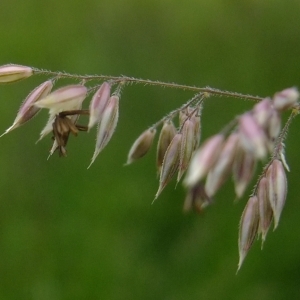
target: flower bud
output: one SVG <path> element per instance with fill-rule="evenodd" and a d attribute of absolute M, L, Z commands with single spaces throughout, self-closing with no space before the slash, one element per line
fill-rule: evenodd
<path fill-rule="evenodd" d="M 96 93 L 94 95 L 91 101 L 90 106 L 90 115 L 89 119 L 88 130 L 90 130 L 95 124 L 100 122 L 104 110 L 109 100 L 111 87 L 109 83 L 105 82 L 103 82 L 103 83 Z"/>
<path fill-rule="evenodd" d="M 245 150 L 255 156 L 256 158 L 261 159 L 265 157 L 267 153 L 267 139 L 265 134 L 261 127 L 257 123 L 252 115 L 248 113 L 246 113 L 239 118 L 239 130 L 241 145 Z"/>
<path fill-rule="evenodd" d="M 117 124 L 119 113 L 119 97 L 115 95 L 114 95 L 112 96 L 111 96 L 107 105 L 104 110 L 102 118 L 98 128 L 96 141 L 96 145 L 94 153 L 90 164 L 88 167 L 89 168 L 95 160 L 98 155 L 108 143 L 110 140 L 115 130 Z"/>
<path fill-rule="evenodd" d="M 258 231 L 259 219 L 258 204 L 258 200 L 256 196 L 252 196 L 248 201 L 242 215 L 240 223 L 239 232 L 239 259 L 238 270 L 239 270 L 249 250 L 252 245 Z"/>
<path fill-rule="evenodd" d="M 280 133 L 281 129 L 281 119 L 279 111 L 273 110 L 271 114 L 268 126 L 267 131 L 268 136 L 271 142 L 273 142 L 276 140 Z"/>
<path fill-rule="evenodd" d="M 266 177 L 263 177 L 260 181 L 258 185 L 258 188 L 257 195 L 259 207 L 259 228 L 262 235 L 262 247 L 273 218 L 273 213 L 271 205 L 269 200 L 268 185 L 268 181 Z"/>
<path fill-rule="evenodd" d="M 166 151 L 170 144 L 176 134 L 176 129 L 172 121 L 168 120 L 164 122 L 164 123 L 159 136 L 157 147 L 157 155 L 156 162 L 158 173 L 160 173 L 162 164 L 163 164 L 163 161 Z"/>
<path fill-rule="evenodd" d="M 205 191 L 209 196 L 213 196 L 225 181 L 232 168 L 238 145 L 239 137 L 238 133 L 232 133 L 226 140 L 224 143 L 224 146 L 217 161 L 212 169 L 208 173 L 205 185 Z"/>
<path fill-rule="evenodd" d="M 212 200 L 206 193 L 203 184 L 200 183 L 195 186 L 189 189 L 188 190 L 187 195 L 184 202 L 183 210 L 184 212 L 188 212 L 194 209 L 199 213 L 203 211 L 204 208 L 210 204 L 211 204 Z"/>
<path fill-rule="evenodd" d="M 256 104 L 253 108 L 253 116 L 258 125 L 262 128 L 267 129 L 269 124 L 269 122 L 272 112 L 274 109 L 270 98 L 266 98 Z"/>
<path fill-rule="evenodd" d="M 131 148 L 129 152 L 127 161 L 127 165 L 144 156 L 148 152 L 152 145 L 153 140 L 156 133 L 156 129 L 154 128 L 150 128 L 142 133 L 134 143 Z"/>
<path fill-rule="evenodd" d="M 50 115 L 55 115 L 63 111 L 72 110 L 76 107 L 83 102 L 87 94 L 87 88 L 82 85 L 70 85 L 58 89 L 50 94 L 46 97 L 34 103 L 36 107 L 49 109 Z"/>
<path fill-rule="evenodd" d="M 191 120 L 194 124 L 194 150 L 195 150 L 199 147 L 201 136 L 201 121 L 200 117 L 202 106 L 201 106 L 195 111 L 196 112 L 192 115 Z"/>
<path fill-rule="evenodd" d="M 255 169 L 256 165 L 256 161 L 252 154 L 248 152 L 245 152 L 243 148 L 238 148 L 237 150 L 235 159 L 233 165 L 233 178 L 235 186 L 235 191 L 237 198 L 241 198 L 243 195 L 247 187 L 253 176 Z"/>
<path fill-rule="evenodd" d="M 273 98 L 273 104 L 276 110 L 281 111 L 283 111 L 293 107 L 297 102 L 299 98 L 299 93 L 297 89 L 293 87 L 292 87 L 276 93 Z"/>
<path fill-rule="evenodd" d="M 207 140 L 194 154 L 191 161 L 186 177 L 184 181 L 185 185 L 189 187 L 193 186 L 199 182 L 208 172 L 212 168 L 216 162 L 222 149 L 224 138 L 223 134 L 217 134 Z"/>
<path fill-rule="evenodd" d="M 53 86 L 52 80 L 48 80 L 40 85 L 31 92 L 27 97 L 21 106 L 12 126 L 7 129 L 1 136 L 24 124 L 32 118 L 38 113 L 40 109 L 32 105 L 38 100 L 43 98 L 49 94 Z"/>
<path fill-rule="evenodd" d="M 268 181 L 269 195 L 269 200 L 273 211 L 274 219 L 274 230 L 277 228 L 282 211 L 285 204 L 287 191 L 287 181 L 283 165 L 278 159 L 275 159 L 269 167 L 267 171 L 266 176 Z"/>
<path fill-rule="evenodd" d="M 6 83 L 15 82 L 29 77 L 34 74 L 33 73 L 33 69 L 29 67 L 20 65 L 8 64 L 6 65 L 0 66 L 0 83 Z"/>
<path fill-rule="evenodd" d="M 154 199 L 155 201 L 165 187 L 169 182 L 177 171 L 178 169 L 180 158 L 180 151 L 181 147 L 182 135 L 181 133 L 177 133 L 172 140 L 165 154 L 160 174 L 159 187 Z"/>
<path fill-rule="evenodd" d="M 195 125 L 193 121 L 189 119 L 187 119 L 184 124 L 182 130 L 182 138 L 180 154 L 179 172 L 178 173 L 177 182 L 179 182 L 182 176 L 188 167 L 192 154 L 194 150 L 194 143 L 195 135 L 194 137 L 195 131 Z"/>

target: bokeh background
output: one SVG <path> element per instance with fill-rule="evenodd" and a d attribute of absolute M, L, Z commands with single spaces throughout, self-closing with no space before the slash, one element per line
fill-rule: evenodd
<path fill-rule="evenodd" d="M 237 240 L 239 219 L 247 197 L 235 204 L 232 183 L 228 183 L 217 196 L 215 203 L 202 215 L 182 213 L 184 190 L 181 185 L 169 184 L 155 204 L 151 205 L 158 186 L 155 168 L 155 148 L 142 160 L 128 167 L 123 167 L 129 148 L 137 136 L 150 125 L 192 97 L 193 93 L 156 87 L 131 85 L 124 90 L 121 101 L 119 125 L 110 143 L 90 169 L 86 170 L 94 149 L 95 131 L 70 139 L 67 158 L 63 159 L 55 155 L 47 162 L 51 141 L 48 137 L 35 146 L 35 143 L 48 115 L 44 111 L 27 125 L 0 139 L 0 300 L 131 299 L 296 299 L 300 296 L 299 160 L 300 139 L 299 132 L 300 120 L 296 119 L 290 128 L 286 151 L 291 170 L 288 176 L 289 186 L 288 197 L 278 230 L 269 234 L 262 252 L 258 241 L 254 244 L 240 272 L 236 275 L 238 259 Z M 0 3 L 0 64 L 16 63 L 47 69 L 83 74 L 125 75 L 198 86 L 208 86 L 244 93 L 266 96 L 289 86 L 299 86 L 300 46 L 300 2 L 296 0 L 211 0 L 142 0 L 85 0 L 42 1 L 38 0 L 11 0 Z M 250 108 L 253 103 L 227 98 L 210 98 L 207 102 L 202 116 L 203 139 L 217 132 L 236 115 Z M 32 89 L 46 78 L 34 77 L 19 83 L 0 86 L 0 127 L 3 132 L 12 123 L 21 102 Z"/>

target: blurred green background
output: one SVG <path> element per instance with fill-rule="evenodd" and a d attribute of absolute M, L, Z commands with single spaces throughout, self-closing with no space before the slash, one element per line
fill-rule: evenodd
<path fill-rule="evenodd" d="M 300 142 L 298 127 L 300 120 L 296 119 L 290 128 L 286 151 L 291 170 L 288 175 L 289 187 L 287 203 L 278 229 L 269 235 L 262 252 L 258 241 L 254 244 L 240 272 L 236 275 L 238 259 L 237 240 L 239 219 L 247 198 L 234 205 L 233 183 L 228 183 L 217 196 L 214 205 L 201 215 L 182 213 L 184 190 L 180 184 L 174 191 L 174 182 L 167 187 L 155 204 L 151 205 L 158 186 L 155 168 L 155 149 L 141 161 L 123 168 L 129 148 L 137 136 L 150 125 L 191 97 L 193 93 L 156 87 L 131 85 L 125 88 L 121 101 L 119 124 L 112 140 L 90 169 L 86 170 L 94 149 L 95 131 L 72 138 L 68 146 L 68 157 L 64 159 L 55 156 L 46 161 L 51 142 L 48 137 L 35 146 L 35 142 L 48 116 L 45 110 L 29 124 L 0 139 L 0 300 L 109 299 L 297 299 L 300 294 L 299 176 L 300 168 L 299 156 Z M 0 64 L 16 63 L 47 69 L 83 74 L 125 75 L 198 86 L 208 86 L 244 93 L 266 96 L 284 88 L 299 85 L 300 45 L 300 2 L 296 0 L 249 0 L 245 1 L 205 0 L 129 0 L 117 1 L 85 0 L 42 1 L 38 0 L 11 0 L 0 3 Z M 234 116 L 250 108 L 253 103 L 227 98 L 211 98 L 206 104 L 203 114 L 203 139 L 217 132 Z M 46 78 L 35 77 L 21 82 L 0 87 L 1 131 L 5 130 L 12 123 L 21 102 L 33 88 Z"/>

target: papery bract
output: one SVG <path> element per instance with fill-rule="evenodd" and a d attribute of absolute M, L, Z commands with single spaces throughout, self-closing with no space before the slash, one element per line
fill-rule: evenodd
<path fill-rule="evenodd" d="M 207 140 L 194 154 L 191 160 L 190 166 L 189 166 L 186 177 L 184 181 L 186 186 L 190 187 L 198 183 L 203 177 L 207 175 L 208 171 L 213 167 L 217 160 L 222 149 L 224 139 L 224 135 L 220 134 L 217 134 Z"/>
<path fill-rule="evenodd" d="M 53 84 L 52 80 L 48 80 L 37 87 L 28 95 L 21 106 L 12 126 L 7 129 L 1 136 L 5 134 L 22 125 L 28 121 L 39 112 L 40 108 L 34 106 L 33 104 L 37 101 L 43 98 L 49 94 L 53 86 Z"/>
<path fill-rule="evenodd" d="M 95 124 L 100 122 L 105 108 L 109 100 L 110 96 L 111 87 L 109 83 L 105 82 L 104 82 L 94 95 L 91 101 L 90 106 L 90 115 L 89 119 L 88 130 L 90 130 Z"/>
<path fill-rule="evenodd" d="M 63 111 L 73 110 L 76 107 L 83 102 L 87 94 L 87 88 L 82 85 L 70 85 L 58 89 L 53 92 L 46 97 L 34 103 L 36 107 L 49 109 L 49 115 L 55 115 Z"/>
<path fill-rule="evenodd" d="M 269 167 L 267 171 L 266 176 L 268 181 L 269 199 L 273 211 L 274 219 L 274 230 L 277 228 L 282 211 L 285 204 L 287 191 L 287 181 L 283 165 L 279 159 L 275 159 Z"/>
<path fill-rule="evenodd" d="M 193 209 L 197 211 L 198 213 L 202 212 L 204 208 L 210 204 L 211 204 L 212 200 L 206 193 L 206 192 L 202 183 L 200 183 L 195 186 L 189 189 L 188 189 L 186 197 L 184 201 L 183 210 L 183 211 L 188 212 L 192 210 Z"/>
<path fill-rule="evenodd" d="M 119 113 L 119 97 L 115 95 L 111 96 L 107 105 L 104 110 L 103 115 L 98 128 L 96 141 L 96 145 L 94 153 L 90 164 L 88 168 L 92 165 L 99 153 L 100 153 L 110 140 L 115 130 L 118 121 Z"/>
<path fill-rule="evenodd" d="M 34 74 L 33 73 L 33 69 L 29 67 L 20 65 L 11 64 L 7 64 L 7 65 L 0 66 L 0 83 L 6 83 L 15 82 L 29 77 Z"/>
<path fill-rule="evenodd" d="M 259 229 L 261 233 L 262 237 L 262 247 L 266 237 L 267 233 L 271 224 L 273 217 L 273 213 L 271 205 L 269 200 L 268 181 L 266 177 L 263 177 L 259 182 L 258 186 L 257 195 L 259 206 Z"/>
<path fill-rule="evenodd" d="M 233 178 L 235 186 L 235 191 L 237 198 L 241 198 L 243 195 L 245 191 L 253 176 L 255 169 L 256 165 L 256 161 L 252 154 L 244 151 L 244 149 L 240 148 L 238 148 L 236 154 L 233 165 Z"/>
<path fill-rule="evenodd" d="M 258 231 L 259 219 L 258 200 L 256 196 L 252 196 L 248 201 L 242 215 L 240 223 L 239 232 L 239 239 L 238 243 L 239 247 L 239 259 L 238 270 L 239 270 L 249 250 L 253 243 Z"/>
<path fill-rule="evenodd" d="M 192 120 L 188 119 L 187 119 L 184 124 L 182 130 L 182 139 L 180 153 L 180 160 L 177 181 L 180 181 L 181 178 L 184 173 L 188 167 L 191 158 L 194 150 L 195 138 L 195 124 Z"/>
<path fill-rule="evenodd" d="M 157 145 L 157 149 L 156 164 L 158 172 L 159 173 L 160 173 L 164 158 L 166 152 L 171 142 L 176 134 L 176 129 L 172 121 L 170 120 L 166 120 L 168 121 L 165 121 L 161 130 L 160 133 Z"/>
<path fill-rule="evenodd" d="M 250 113 L 244 113 L 239 119 L 239 130 L 241 145 L 245 150 L 255 156 L 256 158 L 261 159 L 265 157 L 267 153 L 267 139 L 265 134 L 262 128 L 258 124 Z"/>
<path fill-rule="evenodd" d="M 156 129 L 152 128 L 150 128 L 142 133 L 134 143 L 131 148 L 128 155 L 127 162 L 126 164 L 129 164 L 142 157 L 148 152 L 152 145 L 154 137 L 156 133 Z"/>
<path fill-rule="evenodd" d="M 182 135 L 181 133 L 177 133 L 172 140 L 165 154 L 160 174 L 159 184 L 159 188 L 155 196 L 155 201 L 162 191 L 172 178 L 178 170 L 180 158 L 180 151 L 181 147 Z"/>
<path fill-rule="evenodd" d="M 238 133 L 234 132 L 226 140 L 222 151 L 218 159 L 212 169 L 208 173 L 205 185 L 205 191 L 209 196 L 213 196 L 225 181 L 227 178 L 232 168 L 238 145 L 239 137 Z"/>
<path fill-rule="evenodd" d="M 281 111 L 283 111 L 293 107 L 297 102 L 299 98 L 299 93 L 297 89 L 293 87 L 292 87 L 276 93 L 275 94 L 273 98 L 273 104 L 276 110 Z"/>

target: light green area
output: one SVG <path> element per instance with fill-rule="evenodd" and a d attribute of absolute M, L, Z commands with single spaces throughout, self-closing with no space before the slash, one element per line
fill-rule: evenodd
<path fill-rule="evenodd" d="M 181 185 L 170 184 L 151 207 L 158 185 L 155 169 L 155 149 L 141 161 L 127 167 L 121 166 L 126 162 L 127 152 L 135 139 L 140 133 L 167 113 L 192 97 L 190 92 L 132 85 L 124 89 L 121 101 L 119 125 L 110 143 L 90 169 L 86 170 L 94 149 L 95 131 L 71 139 L 66 160 L 56 156 L 46 161 L 52 141 L 48 138 L 34 145 L 47 117 L 44 111 L 27 125 L 0 139 L 0 300 L 152 299 L 183 300 L 190 299 L 298 299 L 300 292 L 299 178 L 300 166 L 299 154 L 300 144 L 298 118 L 292 125 L 287 142 L 287 159 L 290 165 L 288 198 L 278 230 L 269 233 L 262 252 L 259 241 L 255 243 L 238 275 L 235 274 L 238 262 L 237 239 L 239 219 L 246 202 L 245 198 L 235 205 L 232 184 L 228 183 L 215 198 L 215 204 L 202 215 L 182 215 L 184 191 Z M 12 62 L 46 69 L 59 70 L 81 74 L 125 75 L 198 86 L 208 86 L 244 93 L 266 96 L 287 87 L 299 85 L 300 45 L 300 4 L 298 0 L 248 1 L 196 0 L 178 1 L 139 0 L 107 1 L 95 0 L 80 1 L 74 0 L 51 1 L 29 0 L 0 1 L 0 65 Z M 210 98 L 203 112 L 203 139 L 217 132 L 233 117 L 250 108 L 252 103 L 228 98 Z M 1 132 L 10 126 L 21 102 L 31 90 L 46 78 L 38 77 L 14 84 L 0 86 Z"/>

